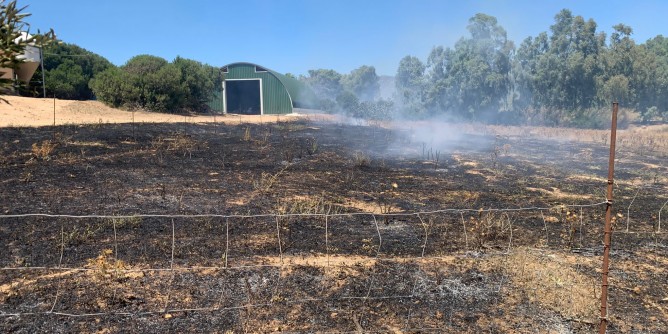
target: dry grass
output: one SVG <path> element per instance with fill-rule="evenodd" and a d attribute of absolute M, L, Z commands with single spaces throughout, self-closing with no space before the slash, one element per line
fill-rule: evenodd
<path fill-rule="evenodd" d="M 68 222 L 61 231 L 29 219 L 6 232 L 8 265 L 18 267 L 58 263 L 58 250 L 63 249 L 67 268 L 84 268 L 64 276 L 42 276 L 42 270 L 22 271 L 0 283 L 0 302 L 8 310 L 48 312 L 59 290 L 76 292 L 60 294 L 55 310 L 80 314 L 90 312 L 137 312 L 187 308 L 232 308 L 225 311 L 171 312 L 163 317 L 172 321 L 152 324 L 155 330 L 186 332 L 233 329 L 237 332 L 305 331 L 330 330 L 351 331 L 353 321 L 364 325 L 361 331 L 402 330 L 404 319 L 412 317 L 411 327 L 438 328 L 443 332 L 588 332 L 597 315 L 600 278 L 593 268 L 599 268 L 600 258 L 589 255 L 599 246 L 600 209 L 594 208 L 572 213 L 558 203 L 589 199 L 606 180 L 588 169 L 559 173 L 551 164 L 520 159 L 543 148 L 493 143 L 500 168 L 492 174 L 489 151 L 447 156 L 448 167 L 439 172 L 423 167 L 421 160 L 385 161 L 368 139 L 325 127 L 318 135 L 308 124 L 288 123 L 256 126 L 221 127 L 218 133 L 205 126 L 195 127 L 190 136 L 178 135 L 182 128 L 161 126 L 129 142 L 129 127 L 116 126 L 123 131 L 99 139 L 85 127 L 74 128 L 71 139 L 60 140 L 51 161 L 38 163 L 30 146 L 34 141 L 39 151 L 51 134 L 25 137 L 42 129 L 21 129 L 3 145 L 14 158 L 6 160 L 5 207 L 43 210 L 42 201 L 61 212 L 87 211 L 132 214 L 145 212 L 224 213 L 322 214 L 343 212 L 400 213 L 446 208 L 512 208 L 532 205 L 554 209 L 514 214 L 471 212 L 392 217 L 386 226 L 369 215 L 333 217 L 285 217 L 229 220 L 213 219 L 176 219 L 174 272 L 165 271 L 170 255 L 168 220 L 135 218 Z M 616 235 L 616 268 L 611 313 L 612 325 L 645 326 L 654 332 L 665 332 L 665 294 L 661 287 L 667 261 L 662 249 L 666 239 Z M 32 318 L 21 317 L 0 328 L 42 328 L 52 331 L 93 332 L 97 324 L 85 317 L 77 329 L 48 319 L 42 327 L 32 325 Z M 101 322 L 119 325 L 113 332 L 146 328 L 149 316 L 126 317 L 119 321 L 100 315 Z M 654 193 L 636 201 L 634 219 L 649 227 L 653 205 L 642 201 L 656 197 Z M 580 155 L 563 155 L 584 166 L 597 156 L 574 144 Z M 287 165 L 282 154 L 295 152 L 318 153 Z M 664 170 L 661 158 L 642 162 L 658 174 Z M 85 150 L 87 158 L 65 163 L 62 156 Z M 372 297 L 394 297 L 356 303 L 347 296 L 363 297 L 370 291 Z M 636 189 L 620 189 L 623 209 Z M 352 137 L 365 145 L 342 146 L 340 142 Z M 224 173 L 215 163 L 219 158 L 229 161 Z M 564 250 L 580 237 L 576 254 Z M 258 143 L 282 148 L 277 151 L 257 148 Z M 46 193 L 68 200 L 50 203 Z M 358 320 L 339 320 L 351 314 L 358 314 Z M 120 263 L 115 257 L 117 229 Z M 270 306 L 245 308 L 245 304 L 271 304 Z M 251 310 L 234 319 L 236 309 Z M 521 248 L 545 245 L 541 250 Z M 304 133 L 287 133 L 301 127 Z M 32 198 L 33 189 L 44 191 Z M 166 163 L 155 164 L 157 155 Z"/>
<path fill-rule="evenodd" d="M 281 201 L 277 204 L 275 210 L 278 215 L 294 214 L 337 214 L 341 212 L 341 207 L 326 200 L 324 196 L 297 196 Z"/>
<path fill-rule="evenodd" d="M 164 136 L 159 137 L 151 142 L 151 145 L 154 150 L 160 153 L 163 151 L 169 151 L 179 153 L 192 159 L 192 152 L 207 148 L 207 143 L 204 141 L 199 141 L 187 135 L 181 134 L 177 134 L 170 137 Z"/>
<path fill-rule="evenodd" d="M 530 126 L 508 126 L 480 125 L 476 127 L 473 125 L 465 125 L 464 132 L 477 131 L 472 133 L 482 133 L 513 137 L 528 138 L 534 138 L 569 141 L 587 143 L 598 143 L 605 146 L 609 145 L 610 133 L 609 129 L 596 130 L 592 129 L 581 129 L 550 127 Z M 668 155 L 668 125 L 655 125 L 653 126 L 633 126 L 628 129 L 618 130 L 617 135 L 617 146 L 618 150 L 634 150 L 640 153 L 659 153 L 661 157 Z"/>
<path fill-rule="evenodd" d="M 566 318 L 591 323 L 597 320 L 600 303 L 600 282 L 596 279 L 585 275 L 577 271 L 569 260 L 571 257 L 561 254 L 548 254 L 538 250 L 530 249 L 518 249 L 501 261 L 502 270 L 510 277 L 513 287 L 510 292 L 519 300 L 526 299 L 531 303 L 539 304 L 544 308 L 554 311 Z"/>
<path fill-rule="evenodd" d="M 126 269 L 127 266 L 125 262 L 115 258 L 114 253 L 111 249 L 104 249 L 97 258 L 89 259 L 86 268 L 95 269 L 91 272 L 97 279 L 112 278 L 119 277 L 122 271 Z"/>
<path fill-rule="evenodd" d="M 481 210 L 478 215 L 469 217 L 469 222 L 464 222 L 464 224 L 468 229 L 472 240 L 476 249 L 483 249 L 487 247 L 492 243 L 499 242 L 512 241 L 512 222 L 509 216 L 505 215 L 500 215 L 493 213 L 487 213 L 483 214 Z"/>
<path fill-rule="evenodd" d="M 366 168 L 370 167 L 371 163 L 371 158 L 367 155 L 361 152 L 356 152 L 353 154 L 352 161 L 354 166 L 360 168 Z"/>
<path fill-rule="evenodd" d="M 593 197 L 590 195 L 585 195 L 565 192 L 558 188 L 554 187 L 549 187 L 552 189 L 547 189 L 531 187 L 526 187 L 527 191 L 539 193 L 543 196 L 546 196 L 550 198 L 558 199 L 581 200 L 587 199 L 588 200 Z"/>
<path fill-rule="evenodd" d="M 57 146 L 58 145 L 50 140 L 46 140 L 39 143 L 33 143 L 31 149 L 32 154 L 37 158 L 43 160 L 48 160 Z"/>

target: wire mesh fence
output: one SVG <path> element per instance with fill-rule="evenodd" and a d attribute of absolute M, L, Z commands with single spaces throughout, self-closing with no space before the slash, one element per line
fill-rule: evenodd
<path fill-rule="evenodd" d="M 419 134 L 425 128 L 388 130 L 381 126 L 312 122 L 287 122 L 288 117 L 260 116 L 259 125 L 237 115 L 214 118 L 164 115 L 179 124 L 145 124 L 139 114 L 124 113 L 120 124 L 79 125 L 58 115 L 58 126 L 44 130 L 13 127 L 2 132 L 0 242 L 0 332 L 220 332 L 224 333 L 313 332 L 321 333 L 518 332 L 591 332 L 598 326 L 601 289 L 601 261 L 605 202 L 601 188 L 609 133 L 602 131 L 473 126 L 469 134 L 439 144 Z M 628 131 L 620 135 L 617 164 L 621 176 L 615 190 L 608 332 L 668 332 L 666 282 L 668 198 L 665 174 L 665 134 Z M 79 212 L 104 214 L 60 215 L 52 212 Z M 445 125 L 433 133 L 457 132 Z M 229 212 L 268 212 L 259 215 Z"/>
<path fill-rule="evenodd" d="M 6 330 L 22 329 L 78 330 L 143 328 L 157 332 L 165 330 L 251 332 L 444 332 L 476 330 L 529 332 L 538 317 L 546 330 L 590 330 L 596 323 L 601 289 L 599 275 L 603 208 L 606 202 L 577 205 L 499 209 L 448 209 L 425 212 L 379 214 L 333 212 L 331 206 L 318 212 L 252 215 L 81 215 L 25 214 L 0 216 L 1 253 L 0 264 L 2 299 L 0 314 Z M 666 232 L 659 230 L 658 221 L 637 221 L 625 216 L 616 227 L 612 254 L 621 264 L 613 269 L 611 315 L 634 313 L 634 306 L 616 307 L 614 295 L 626 288 L 636 273 L 623 265 L 637 252 L 665 262 L 668 243 Z M 612 321 L 611 332 L 625 327 Z M 665 306 L 657 302 L 656 309 L 665 314 Z"/>

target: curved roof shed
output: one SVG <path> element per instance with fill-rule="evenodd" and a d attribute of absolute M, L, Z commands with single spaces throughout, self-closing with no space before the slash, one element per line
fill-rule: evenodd
<path fill-rule="evenodd" d="M 297 80 L 253 63 L 239 62 L 226 65 L 222 68 L 224 75 L 223 90 L 219 98 L 222 98 L 223 111 L 227 113 L 246 114 L 285 114 L 292 113 L 294 107 L 302 107 L 308 105 L 304 100 L 308 98 L 306 86 Z"/>

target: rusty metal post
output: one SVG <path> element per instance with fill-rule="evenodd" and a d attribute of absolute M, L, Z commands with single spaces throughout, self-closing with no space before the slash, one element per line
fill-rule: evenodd
<path fill-rule="evenodd" d="M 611 243 L 611 236 L 612 230 L 611 225 L 614 176 L 614 170 L 615 150 L 617 123 L 618 103 L 614 101 L 613 108 L 611 129 L 608 180 L 607 182 L 606 211 L 604 233 L 604 248 L 603 253 L 602 276 L 601 310 L 599 333 L 604 334 L 606 333 L 608 318 L 608 310 L 607 305 L 608 291 L 609 258 Z"/>

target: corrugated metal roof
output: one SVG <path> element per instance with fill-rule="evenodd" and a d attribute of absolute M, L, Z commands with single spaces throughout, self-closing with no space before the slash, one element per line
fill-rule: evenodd
<path fill-rule="evenodd" d="M 292 112 L 292 107 L 308 107 L 314 104 L 311 102 L 315 100 L 315 94 L 305 84 L 298 80 L 287 76 L 263 66 L 248 62 L 235 62 L 222 67 L 228 69 L 228 73 L 225 73 L 225 79 L 239 79 L 260 78 L 269 80 L 263 80 L 263 87 L 264 113 L 268 114 L 275 113 L 288 113 Z M 288 101 L 284 101 L 285 97 L 269 76 L 275 78 L 280 84 L 287 94 Z M 290 111 L 285 111 L 285 102 L 290 104 Z M 267 71 L 265 72 L 255 72 L 256 67 Z"/>

